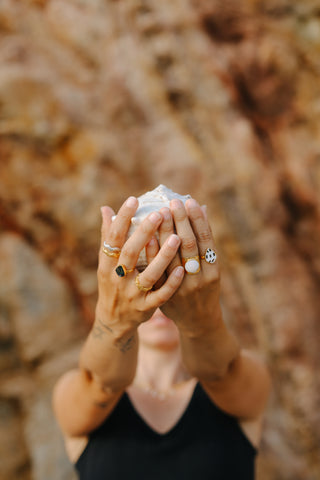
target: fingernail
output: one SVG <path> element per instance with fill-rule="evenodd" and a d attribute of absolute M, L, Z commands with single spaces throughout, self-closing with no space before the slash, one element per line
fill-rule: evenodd
<path fill-rule="evenodd" d="M 202 205 L 201 207 L 203 214 L 204 212 L 205 219 L 207 219 L 207 205 Z"/>
<path fill-rule="evenodd" d="M 171 200 L 170 204 L 172 208 L 179 208 L 183 205 L 181 201 L 177 199 L 172 199 L 174 200 Z"/>
<path fill-rule="evenodd" d="M 169 237 L 168 244 L 171 247 L 175 247 L 180 243 L 180 239 L 177 235 L 173 234 Z"/>
<path fill-rule="evenodd" d="M 191 198 L 192 199 L 188 199 L 188 204 L 189 208 L 192 207 L 190 208 L 198 207 L 199 205 L 197 201 L 195 199 Z"/>
<path fill-rule="evenodd" d="M 152 237 L 148 243 L 148 245 L 153 247 L 154 246 L 156 245 L 157 241 L 158 240 L 154 237 Z"/>
<path fill-rule="evenodd" d="M 171 213 L 169 209 L 167 208 L 163 208 L 162 207 L 161 212 L 163 216 L 164 220 L 170 220 L 171 218 Z"/>
<path fill-rule="evenodd" d="M 160 221 L 161 216 L 158 212 L 154 212 L 150 214 L 149 218 L 152 223 L 158 223 L 159 219 Z"/>
<path fill-rule="evenodd" d="M 134 196 L 130 196 L 127 200 L 126 202 L 126 206 L 130 207 L 130 208 L 135 206 L 136 204 L 136 198 Z"/>
<path fill-rule="evenodd" d="M 179 278 L 181 278 L 184 274 L 184 268 L 181 266 L 177 267 L 174 271 L 174 275 Z"/>

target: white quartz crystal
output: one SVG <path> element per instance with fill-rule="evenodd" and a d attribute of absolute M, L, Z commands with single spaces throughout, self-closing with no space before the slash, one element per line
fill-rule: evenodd
<path fill-rule="evenodd" d="M 138 196 L 139 206 L 134 216 L 131 221 L 131 226 L 128 233 L 129 236 L 134 232 L 137 227 L 151 212 L 160 210 L 161 208 L 170 206 L 170 201 L 173 199 L 179 199 L 185 204 L 186 200 L 192 196 L 188 195 L 180 195 L 174 192 L 168 188 L 164 185 L 161 184 L 153 190 L 147 192 L 139 197 Z M 140 271 L 144 269 L 147 265 L 145 249 L 143 249 L 140 254 L 138 262 L 137 267 Z"/>

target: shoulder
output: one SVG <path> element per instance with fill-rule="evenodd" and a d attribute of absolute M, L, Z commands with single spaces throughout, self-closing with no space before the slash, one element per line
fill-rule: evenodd
<path fill-rule="evenodd" d="M 65 447 L 67 455 L 71 463 L 75 464 L 78 460 L 85 449 L 89 441 L 89 437 L 87 436 L 72 437 L 70 436 L 64 436 Z"/>
<path fill-rule="evenodd" d="M 254 448 L 257 449 L 259 448 L 261 440 L 263 424 L 263 415 L 260 415 L 260 416 L 254 419 L 246 420 L 238 420 L 239 426 L 242 431 Z"/>

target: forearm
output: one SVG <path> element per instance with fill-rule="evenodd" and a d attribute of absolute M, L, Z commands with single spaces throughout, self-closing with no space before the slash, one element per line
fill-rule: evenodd
<path fill-rule="evenodd" d="M 131 383 L 135 372 L 137 357 L 137 334 L 136 329 L 127 324 L 120 327 L 111 327 L 112 321 L 103 313 L 101 309 L 97 308 L 97 314 L 95 322 L 80 354 L 79 368 L 68 372 L 60 378 L 54 389 L 53 402 L 54 410 L 62 430 L 69 436 L 77 436 L 87 434 L 101 424 L 110 413 L 118 401 L 127 385 Z"/>
<path fill-rule="evenodd" d="M 181 325 L 180 331 L 181 345 L 183 360 L 186 367 L 192 375 L 202 381 L 213 381 L 224 377 L 230 367 L 239 354 L 240 348 L 238 341 L 232 333 L 228 330 L 223 321 L 220 307 L 215 310 L 214 318 L 210 321 L 201 322 L 204 327 L 196 326 L 202 324 L 194 318 L 194 328 L 185 330 Z"/>
<path fill-rule="evenodd" d="M 255 419 L 263 412 L 269 395 L 271 382 L 269 373 L 263 361 L 254 354 L 241 349 L 239 343 L 231 332 L 225 327 L 222 318 L 213 322 L 214 327 L 205 329 L 199 332 L 180 332 L 183 360 L 188 371 L 199 380 L 215 404 L 228 413 L 240 419 Z"/>
<path fill-rule="evenodd" d="M 271 389 L 271 380 L 270 375 L 263 360 L 257 354 L 242 349 L 237 357 L 231 364 L 227 372 L 224 377 L 217 381 L 210 381 L 202 383 L 207 392 L 214 402 L 218 406 L 228 413 L 242 420 L 258 419 L 264 411 Z"/>
<path fill-rule="evenodd" d="M 113 319 L 110 319 L 104 310 L 98 306 L 96 312 L 96 318 L 93 326 L 80 355 L 80 368 L 89 373 L 93 380 L 104 390 L 110 392 L 116 392 L 125 389 L 132 381 L 134 377 L 136 368 L 138 347 L 138 342 L 137 327 L 132 325 L 129 321 L 121 325 L 117 324 Z"/>

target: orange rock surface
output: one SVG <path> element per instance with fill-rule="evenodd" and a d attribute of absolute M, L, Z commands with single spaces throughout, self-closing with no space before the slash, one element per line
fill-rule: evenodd
<path fill-rule="evenodd" d="M 96 272 L 100 225 L 100 205 L 109 204 L 116 210 L 128 194 L 138 195 L 162 183 L 182 194 L 189 193 L 207 205 L 223 266 L 222 289 L 225 316 L 245 345 L 264 354 L 273 376 L 273 392 L 267 414 L 257 474 L 257 480 L 315 480 L 320 478 L 319 453 L 320 278 L 320 85 L 319 80 L 320 26 L 318 2 L 281 0 L 211 1 L 76 0 L 0 1 L 0 401 L 1 445 L 7 446 L 0 464 L 0 480 L 57 480 L 74 478 L 52 415 L 50 401 L 52 385 L 60 373 L 76 362 L 78 349 L 93 318 L 96 295 Z"/>

